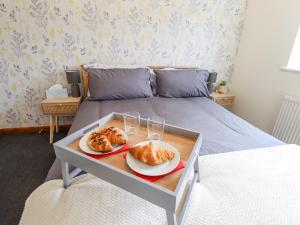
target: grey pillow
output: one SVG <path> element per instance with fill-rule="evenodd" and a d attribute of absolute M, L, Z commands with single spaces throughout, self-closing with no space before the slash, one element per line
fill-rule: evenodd
<path fill-rule="evenodd" d="M 150 81 L 150 74 L 149 70 L 145 68 L 127 69 L 123 69 L 119 68 L 113 69 L 87 68 L 89 75 L 89 87 L 90 95 L 89 100 L 107 100 L 120 99 L 139 98 L 152 97 L 153 95 L 151 90 Z"/>
<path fill-rule="evenodd" d="M 209 97 L 209 92 L 206 84 L 209 74 L 208 70 L 153 70 L 157 75 L 156 79 L 157 83 L 157 95 L 165 97 L 173 97 L 177 98 L 184 97 Z"/>

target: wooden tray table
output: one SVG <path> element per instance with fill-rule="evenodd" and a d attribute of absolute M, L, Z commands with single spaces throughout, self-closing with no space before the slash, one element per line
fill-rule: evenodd
<path fill-rule="evenodd" d="M 115 126 L 124 129 L 123 120 L 123 115 L 119 113 L 112 113 L 55 143 L 54 146 L 56 157 L 61 160 L 63 178 L 65 189 L 71 184 L 72 178 L 76 176 L 81 170 L 83 170 L 146 200 L 163 208 L 166 210 L 167 220 L 169 225 L 179 225 L 183 223 L 190 200 L 190 195 L 196 181 L 200 182 L 199 175 L 199 163 L 198 158 L 203 136 L 197 132 L 166 124 L 163 141 L 167 142 L 177 148 L 180 154 L 181 160 L 186 163 L 185 168 L 174 173 L 164 177 L 153 183 L 136 176 L 128 166 L 124 157 L 124 152 L 100 159 L 95 159 L 86 155 L 80 150 L 79 145 L 80 138 L 85 134 L 99 126 Z M 147 139 L 147 131 L 146 124 L 147 120 L 141 118 L 141 126 L 138 134 L 129 136 L 128 144 L 133 145 L 138 143 Z M 69 164 L 73 165 L 78 168 L 69 174 Z M 189 183 L 192 170 L 194 173 L 193 178 Z M 189 187 L 188 191 L 185 190 Z"/>

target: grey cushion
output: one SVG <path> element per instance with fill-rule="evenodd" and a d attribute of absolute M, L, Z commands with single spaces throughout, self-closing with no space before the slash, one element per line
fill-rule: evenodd
<path fill-rule="evenodd" d="M 90 95 L 89 100 L 105 100 L 122 99 L 139 98 L 152 97 L 153 95 L 151 90 L 150 81 L 150 74 L 149 70 L 145 68 L 127 69 L 122 69 L 120 68 L 112 69 L 88 68 L 89 78 L 89 87 Z"/>
<path fill-rule="evenodd" d="M 208 70 L 153 70 L 157 75 L 156 82 L 157 80 L 157 95 L 165 97 L 173 97 L 177 98 L 184 97 L 209 97 L 209 92 L 206 84 L 209 74 Z"/>

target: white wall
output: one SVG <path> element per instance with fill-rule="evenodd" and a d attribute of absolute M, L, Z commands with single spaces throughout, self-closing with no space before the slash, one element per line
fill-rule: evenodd
<path fill-rule="evenodd" d="M 289 95 L 300 96 L 300 73 L 285 72 L 280 70 L 281 67 L 286 65 L 300 24 L 300 0 L 249 0 L 245 23 L 238 54 L 236 60 L 235 69 L 231 83 L 231 90 L 236 96 L 235 104 L 233 108 L 233 112 L 260 128 L 270 133 L 272 130 L 278 114 L 284 95 Z"/>

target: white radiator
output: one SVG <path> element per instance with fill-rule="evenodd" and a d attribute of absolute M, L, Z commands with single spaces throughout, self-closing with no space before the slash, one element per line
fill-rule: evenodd
<path fill-rule="evenodd" d="M 276 122 L 273 131 L 273 136 L 286 143 L 292 144 L 296 144 L 300 145 L 300 99 L 294 97 L 286 96 L 283 102 Z"/>

